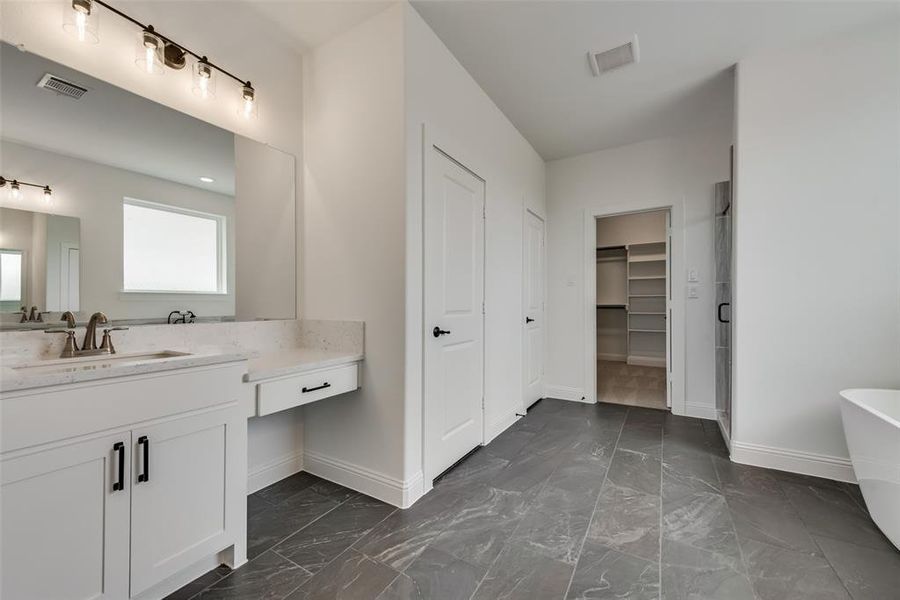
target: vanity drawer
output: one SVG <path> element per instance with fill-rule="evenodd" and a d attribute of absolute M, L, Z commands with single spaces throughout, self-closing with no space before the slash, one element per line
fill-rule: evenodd
<path fill-rule="evenodd" d="M 358 363 L 330 368 L 260 383 L 257 387 L 257 416 L 263 416 L 354 390 L 358 388 Z"/>

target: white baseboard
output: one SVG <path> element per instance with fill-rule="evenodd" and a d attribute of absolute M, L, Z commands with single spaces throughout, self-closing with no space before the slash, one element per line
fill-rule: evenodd
<path fill-rule="evenodd" d="M 248 474 L 247 491 L 248 495 L 253 493 L 294 474 L 304 469 L 304 454 L 302 452 L 289 455 L 265 465 Z"/>
<path fill-rule="evenodd" d="M 627 359 L 627 364 L 637 366 L 659 367 L 666 368 L 666 358 L 664 357 L 659 358 L 653 357 L 629 356 Z"/>
<path fill-rule="evenodd" d="M 520 418 L 515 410 L 507 414 L 503 415 L 485 428 L 485 437 L 484 444 L 487 444 L 512 425 Z"/>
<path fill-rule="evenodd" d="M 419 472 L 409 480 L 405 481 L 388 476 L 370 469 L 316 453 L 307 451 L 304 456 L 304 470 L 310 473 L 401 508 L 408 508 L 424 494 L 423 475 Z"/>
<path fill-rule="evenodd" d="M 600 360 L 608 361 L 623 362 L 627 360 L 627 355 L 623 354 L 607 353 L 597 353 L 597 359 Z"/>
<path fill-rule="evenodd" d="M 731 454 L 732 446 L 731 438 L 725 425 L 723 421 L 722 415 L 720 414 L 717 419 L 718 424 L 720 433 L 729 452 Z"/>
<path fill-rule="evenodd" d="M 761 467 L 825 478 L 844 482 L 857 483 L 850 459 L 781 448 L 770 447 L 732 440 L 731 447 L 731 457 L 734 462 Z"/>
<path fill-rule="evenodd" d="M 584 399 L 585 395 L 583 389 L 573 387 L 557 385 L 545 385 L 545 397 L 576 401 L 585 401 Z"/>
<path fill-rule="evenodd" d="M 718 412 L 715 407 L 702 404 L 686 403 L 685 408 L 685 416 L 709 420 L 718 420 Z"/>

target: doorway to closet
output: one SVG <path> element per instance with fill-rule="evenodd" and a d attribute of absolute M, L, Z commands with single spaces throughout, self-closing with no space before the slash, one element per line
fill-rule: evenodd
<path fill-rule="evenodd" d="M 670 381 L 671 318 L 670 299 L 670 210 L 652 211 L 596 218 L 596 313 L 597 401 L 666 410 L 671 407 Z"/>

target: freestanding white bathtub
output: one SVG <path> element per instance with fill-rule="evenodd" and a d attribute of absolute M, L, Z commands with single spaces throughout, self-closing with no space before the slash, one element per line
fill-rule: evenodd
<path fill-rule="evenodd" d="M 874 521 L 891 542 L 900 550 L 900 390 L 872 389 L 849 389 L 841 392 L 841 411 L 844 430 L 854 470 L 867 506 Z"/>

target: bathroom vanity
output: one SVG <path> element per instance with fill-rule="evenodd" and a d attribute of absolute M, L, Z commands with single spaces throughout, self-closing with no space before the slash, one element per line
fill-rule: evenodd
<path fill-rule="evenodd" d="M 68 372 L 47 371 L 44 377 L 66 376 L 72 382 L 48 387 L 26 387 L 38 377 L 6 378 L 0 403 L 2 411 L 2 549 L 4 564 L 1 595 L 5 598 L 156 598 L 178 585 L 164 583 L 179 572 L 205 558 L 207 569 L 223 562 L 234 567 L 246 561 L 246 416 L 244 411 L 246 360 L 236 353 L 194 357 L 187 355 L 84 367 L 74 358 Z M 47 566 L 52 565 L 52 576 L 47 576 Z"/>

